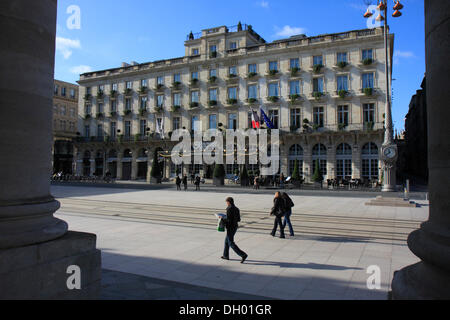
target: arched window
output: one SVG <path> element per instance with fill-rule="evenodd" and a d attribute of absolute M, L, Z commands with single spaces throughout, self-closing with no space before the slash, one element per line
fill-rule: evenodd
<path fill-rule="evenodd" d="M 295 168 L 295 162 L 297 159 L 299 171 L 300 176 L 303 176 L 303 148 L 298 144 L 293 144 L 289 149 L 288 163 L 289 167 L 289 176 L 292 176 L 293 173 Z"/>
<path fill-rule="evenodd" d="M 111 149 L 113 150 L 110 150 L 108 154 L 108 158 L 117 158 L 117 151 L 115 149 Z"/>
<path fill-rule="evenodd" d="M 139 150 L 138 154 L 138 158 L 147 158 L 148 154 L 147 150 L 144 148 L 143 148 Z"/>
<path fill-rule="evenodd" d="M 378 179 L 379 168 L 378 167 L 379 157 L 378 152 L 378 148 L 376 144 L 371 142 L 364 145 L 362 149 L 362 154 L 361 158 L 362 162 L 362 175 L 361 173 L 362 178 L 369 179 L 369 180 L 374 179 Z"/>
<path fill-rule="evenodd" d="M 352 175 L 352 149 L 350 145 L 346 143 L 339 144 L 336 150 L 336 176 L 337 178 L 346 179 L 351 179 Z"/>
<path fill-rule="evenodd" d="M 323 176 L 327 175 L 327 150 L 324 144 L 317 144 L 313 147 L 312 152 L 313 167 L 311 169 L 311 177 L 314 173 L 316 165 L 316 161 L 319 161 L 319 169 L 321 172 Z"/>

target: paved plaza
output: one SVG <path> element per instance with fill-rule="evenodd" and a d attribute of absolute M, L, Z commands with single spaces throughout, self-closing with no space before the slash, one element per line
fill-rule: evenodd
<path fill-rule="evenodd" d="M 292 220 L 296 236 L 284 239 L 272 238 L 269 234 L 273 225 L 273 218 L 269 216 L 273 195 L 269 194 L 223 193 L 165 190 L 142 190 L 111 188 L 52 186 L 52 193 L 62 204 L 57 216 L 67 221 L 71 230 L 97 233 L 97 246 L 102 252 L 102 265 L 104 269 L 104 298 L 139 298 L 138 292 L 143 292 L 141 298 L 155 299 L 159 298 L 176 299 L 180 297 L 172 288 L 178 287 L 184 299 L 195 299 L 208 297 L 212 299 L 229 298 L 241 299 L 256 297 L 275 299 L 387 299 L 393 272 L 420 260 L 409 251 L 406 243 L 407 235 L 428 218 L 428 201 L 418 201 L 419 208 L 378 207 L 365 205 L 366 199 L 360 197 L 292 196 L 295 205 Z M 242 221 L 235 242 L 250 255 L 245 264 L 239 264 L 239 258 L 231 251 L 230 262 L 221 259 L 225 234 L 216 231 L 217 222 L 214 213 L 224 212 L 226 195 L 234 197 L 236 204 L 241 210 Z M 381 268 L 381 290 L 371 290 L 367 289 L 367 268 L 373 264 Z M 160 296 L 157 290 L 149 294 L 143 283 L 149 288 L 162 289 Z M 140 286 L 134 290 L 133 283 Z"/>

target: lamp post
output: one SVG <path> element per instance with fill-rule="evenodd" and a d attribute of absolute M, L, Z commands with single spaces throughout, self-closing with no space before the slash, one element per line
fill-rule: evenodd
<path fill-rule="evenodd" d="M 375 20 L 378 21 L 384 21 L 384 38 L 385 60 L 386 92 L 385 117 L 385 131 L 383 144 L 381 150 L 381 156 L 383 171 L 383 181 L 382 192 L 394 192 L 396 188 L 396 163 L 398 156 L 398 150 L 397 146 L 394 142 L 393 135 L 392 112 L 391 107 L 389 65 L 388 40 L 387 21 L 388 6 L 386 0 L 377 1 L 379 13 Z M 403 7 L 399 0 L 393 2 L 394 4 L 393 11 L 394 9 L 393 17 L 399 17 L 403 14 L 400 11 Z M 369 18 L 373 15 L 368 8 L 367 11 L 364 15 L 365 18 Z"/>

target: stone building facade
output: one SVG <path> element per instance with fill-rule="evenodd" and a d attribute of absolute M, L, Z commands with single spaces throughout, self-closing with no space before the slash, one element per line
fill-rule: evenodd
<path fill-rule="evenodd" d="M 315 161 L 319 161 L 320 167 L 325 179 L 346 178 L 380 179 L 380 153 L 384 132 L 383 128 L 385 103 L 385 59 L 382 27 L 309 37 L 301 35 L 268 43 L 249 26 L 240 24 L 235 27 L 220 27 L 204 30 L 198 34 L 190 34 L 185 42 L 185 57 L 145 63 L 123 63 L 121 67 L 82 74 L 79 81 L 79 131 L 81 135 L 77 142 L 76 173 L 80 175 L 101 175 L 108 171 L 119 179 L 148 179 L 155 150 L 163 167 L 163 174 L 167 179 L 179 172 L 203 174 L 212 170 L 205 165 L 193 165 L 175 168 L 167 154 L 176 143 L 169 140 L 170 133 L 177 128 L 191 130 L 215 128 L 242 129 L 251 128 L 251 111 L 262 108 L 280 131 L 280 170 L 286 177 L 292 173 L 295 160 L 299 160 L 301 173 L 308 182 L 314 172 Z M 154 133 L 162 122 L 166 140 Z M 231 176 L 238 165 L 226 164 L 226 173 Z M 389 34 L 390 62 L 392 58 L 394 36 Z M 255 165 L 246 168 L 255 171 L 259 168 Z"/>
<path fill-rule="evenodd" d="M 53 127 L 54 141 L 52 150 L 53 158 L 53 173 L 62 172 L 65 174 L 71 174 L 73 171 L 73 152 L 74 154 L 73 139 L 77 136 L 78 128 L 78 85 L 56 80 L 54 80 L 53 109 Z"/>

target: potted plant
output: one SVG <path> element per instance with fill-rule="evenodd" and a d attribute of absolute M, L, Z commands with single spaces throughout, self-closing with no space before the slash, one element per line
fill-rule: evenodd
<path fill-rule="evenodd" d="M 324 66 L 321 64 L 317 64 L 313 66 L 313 70 L 315 73 L 319 73 L 322 69 Z"/>
<path fill-rule="evenodd" d="M 371 65 L 373 63 L 373 59 L 371 58 L 367 58 L 362 61 L 363 63 L 363 65 Z"/>
<path fill-rule="evenodd" d="M 195 108 L 199 106 L 199 103 L 197 102 L 191 102 L 190 105 L 191 110 L 193 108 Z"/>
<path fill-rule="evenodd" d="M 319 160 L 316 160 L 315 162 L 315 166 L 314 175 L 313 173 L 312 181 L 316 184 L 320 184 L 320 188 L 321 186 L 322 188 L 323 176 L 319 167 Z"/>
<path fill-rule="evenodd" d="M 178 81 L 174 81 L 172 84 L 172 86 L 174 89 L 178 89 L 181 84 L 182 83 Z"/>
<path fill-rule="evenodd" d="M 348 91 L 346 90 L 340 90 L 336 93 L 338 93 L 339 97 L 343 99 L 348 95 Z"/>
<path fill-rule="evenodd" d="M 111 117 L 113 117 L 117 116 L 117 112 L 115 111 L 111 111 L 110 114 Z"/>
<path fill-rule="evenodd" d="M 316 131 L 321 127 L 317 124 L 313 124 L 312 127 L 314 131 Z"/>
<path fill-rule="evenodd" d="M 240 175 L 240 180 L 241 186 L 248 186 L 249 184 L 249 176 L 245 165 L 243 165 Z"/>
<path fill-rule="evenodd" d="M 373 88 L 367 87 L 369 88 L 364 88 L 363 91 L 366 96 L 370 96 L 373 95 Z"/>
<path fill-rule="evenodd" d="M 290 67 L 290 72 L 291 76 L 296 76 L 298 73 L 300 69 L 297 67 L 292 67 L 291 69 Z"/>
<path fill-rule="evenodd" d="M 237 103 L 237 99 L 232 98 L 228 98 L 230 99 L 227 99 L 227 104 L 232 105 L 238 104 Z"/>
<path fill-rule="evenodd" d="M 213 181 L 214 185 L 219 186 L 223 186 L 224 184 L 225 170 L 223 164 L 216 164 L 214 170 L 213 177 Z"/>
<path fill-rule="evenodd" d="M 98 119 L 103 118 L 104 114 L 100 112 L 99 111 L 96 115 L 97 120 Z"/>
<path fill-rule="evenodd" d="M 314 92 L 313 93 L 313 97 L 317 100 L 318 100 L 325 94 L 322 92 L 316 91 Z"/>
<path fill-rule="evenodd" d="M 343 61 L 339 61 L 337 64 L 338 67 L 342 69 L 346 67 L 348 64 L 347 62 Z"/>
<path fill-rule="evenodd" d="M 99 99 L 103 98 L 104 94 L 103 91 L 98 91 L 97 95 L 97 99 Z"/>
<path fill-rule="evenodd" d="M 237 78 L 237 74 L 231 73 L 228 75 L 229 80 L 230 79 L 232 79 Z"/>
<path fill-rule="evenodd" d="M 299 129 L 298 125 L 291 125 L 290 128 L 290 132 L 294 133 Z"/>
<path fill-rule="evenodd" d="M 248 74 L 248 78 L 252 78 L 258 75 L 257 74 L 256 72 L 251 72 Z"/>
<path fill-rule="evenodd" d="M 134 135 L 134 142 L 138 142 L 140 140 L 141 136 L 142 135 L 138 133 Z"/>
<path fill-rule="evenodd" d="M 299 186 L 300 182 L 301 184 L 301 179 L 299 167 L 299 163 L 297 159 L 295 159 L 294 164 L 294 169 L 291 177 L 292 181 L 292 184 L 296 185 L 294 186 Z"/>
<path fill-rule="evenodd" d="M 124 91 L 124 95 L 130 95 L 132 91 L 132 89 L 130 88 L 126 88 Z"/>
<path fill-rule="evenodd" d="M 217 77 L 216 76 L 213 76 L 209 77 L 209 82 L 211 83 L 215 83 L 217 79 Z"/>
<path fill-rule="evenodd" d="M 146 94 L 148 90 L 149 89 L 145 86 L 141 86 L 139 90 L 139 93 L 142 94 Z"/>
<path fill-rule="evenodd" d="M 309 120 L 305 118 L 304 120 L 303 118 L 303 131 L 306 132 L 308 131 L 310 127 L 309 122 Z"/>
<path fill-rule="evenodd" d="M 269 75 L 272 76 L 276 76 L 274 75 L 278 74 L 278 70 L 272 69 L 273 70 L 269 70 Z"/>
<path fill-rule="evenodd" d="M 347 126 L 347 124 L 345 123 L 339 123 L 338 125 L 338 129 L 341 130 L 345 130 L 345 129 Z"/>
<path fill-rule="evenodd" d="M 296 100 L 297 101 L 300 97 L 300 95 L 298 94 L 292 94 L 289 96 L 291 104 L 294 104 Z"/>
<path fill-rule="evenodd" d="M 209 55 L 210 58 L 216 58 L 217 56 L 217 51 L 211 51 Z"/>
<path fill-rule="evenodd" d="M 111 97 L 115 97 L 117 93 L 117 91 L 115 90 L 110 90 L 110 95 Z"/>
<path fill-rule="evenodd" d="M 372 131 L 374 127 L 374 122 L 365 122 L 365 127 L 367 131 Z"/>
<path fill-rule="evenodd" d="M 123 111 L 123 115 L 126 116 L 130 115 L 132 111 L 129 109 L 127 109 Z"/>
<path fill-rule="evenodd" d="M 163 84 L 157 84 L 156 88 L 157 90 L 161 90 L 164 86 Z"/>
<path fill-rule="evenodd" d="M 110 136 L 106 135 L 104 137 L 104 142 L 107 143 L 110 141 Z"/>
<path fill-rule="evenodd" d="M 87 100 L 91 98 L 91 94 L 86 93 L 84 96 L 84 99 Z"/>
<path fill-rule="evenodd" d="M 85 115 L 84 119 L 87 120 L 91 119 L 91 115 L 89 114 L 85 114 Z"/>
<path fill-rule="evenodd" d="M 198 84 L 199 80 L 195 78 L 193 78 L 192 80 L 191 78 L 190 85 L 193 86 L 194 86 Z"/>
<path fill-rule="evenodd" d="M 158 113 L 163 111 L 163 107 L 161 106 L 155 106 L 154 110 Z"/>
<path fill-rule="evenodd" d="M 248 98 L 247 101 L 249 104 L 252 104 L 257 102 L 257 99 L 255 98 Z"/>
<path fill-rule="evenodd" d="M 118 142 L 121 143 L 123 142 L 124 135 L 123 134 L 119 134 L 121 135 L 118 135 Z"/>
<path fill-rule="evenodd" d="M 145 108 L 140 108 L 139 111 L 140 116 L 145 116 L 146 112 L 147 114 L 147 109 Z"/>
<path fill-rule="evenodd" d="M 270 96 L 266 99 L 269 101 L 273 103 L 277 102 L 279 99 L 279 97 L 277 96 Z"/>
<path fill-rule="evenodd" d="M 217 105 L 217 101 L 215 100 L 209 100 L 208 102 L 208 106 L 213 107 L 211 106 L 216 106 Z"/>
<path fill-rule="evenodd" d="M 173 105 L 171 109 L 173 111 L 171 112 L 176 112 L 180 110 L 181 106 L 179 105 Z"/>

